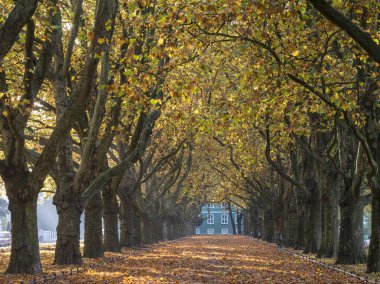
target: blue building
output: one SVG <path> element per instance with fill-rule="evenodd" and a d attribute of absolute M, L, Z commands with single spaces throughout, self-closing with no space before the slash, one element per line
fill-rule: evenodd
<path fill-rule="evenodd" d="M 208 203 L 202 207 L 201 212 L 201 217 L 203 220 L 202 224 L 196 227 L 196 234 L 233 234 L 233 229 L 227 204 L 223 203 L 222 204 L 214 203 Z M 235 223 L 236 232 L 238 232 L 238 219 L 241 212 L 234 207 L 236 206 L 231 206 L 232 215 L 234 220 L 231 220 Z M 239 218 L 241 219 L 241 233 L 244 229 L 243 218 Z"/>

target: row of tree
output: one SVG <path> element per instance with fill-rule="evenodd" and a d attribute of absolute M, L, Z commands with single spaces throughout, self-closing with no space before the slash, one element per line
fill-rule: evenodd
<path fill-rule="evenodd" d="M 369 272 L 380 271 L 380 185 L 379 162 L 380 128 L 378 124 L 380 50 L 378 28 L 379 4 L 377 0 L 361 1 L 292 0 L 288 1 L 240 1 L 78 0 L 12 1 L 1 2 L 0 55 L 0 123 L 3 155 L 0 164 L 0 174 L 5 186 L 12 218 L 12 248 L 8 273 L 41 272 L 37 234 L 36 205 L 39 193 L 53 191 L 59 219 L 55 263 L 80 263 L 79 234 L 80 215 L 84 212 L 86 233 L 84 255 L 90 257 L 102 256 L 103 249 L 118 250 L 121 245 L 131 245 L 179 236 L 193 231 L 202 204 L 207 201 L 226 200 L 245 209 L 248 229 L 258 236 L 329 257 L 336 255 L 339 263 L 367 263 Z M 369 203 L 372 215 L 372 231 L 368 259 L 364 251 L 362 236 L 363 209 Z M 117 218 L 121 223 L 120 243 L 117 234 Z M 102 219 L 104 223 L 104 247 L 102 247 Z"/>
<path fill-rule="evenodd" d="M 198 129 L 209 136 L 203 138 L 208 147 L 204 151 L 204 160 L 210 172 L 222 179 L 214 184 L 218 198 L 230 199 L 246 209 L 249 218 L 248 231 L 267 240 L 317 253 L 321 257 L 337 257 L 337 263 L 352 264 L 367 263 L 368 272 L 376 272 L 380 270 L 379 168 L 379 127 L 378 123 L 380 83 L 379 78 L 379 40 L 378 27 L 379 3 L 372 1 L 340 1 L 332 4 L 328 1 L 288 1 L 284 4 L 273 1 L 238 1 L 223 7 L 220 2 L 204 4 L 187 30 L 201 47 L 210 48 L 213 52 L 201 55 L 199 61 L 202 65 L 195 75 L 205 77 L 199 84 L 202 89 L 198 101 Z M 363 238 L 363 210 L 368 204 L 371 212 L 371 237 L 368 256 L 365 252 Z"/>
<path fill-rule="evenodd" d="M 80 247 L 80 218 L 84 211 L 85 217 L 84 257 L 102 257 L 105 251 L 119 251 L 121 247 L 177 238 L 193 231 L 202 198 L 186 192 L 192 191 L 191 183 L 184 187 L 192 166 L 192 134 L 173 130 L 163 133 L 163 129 L 174 127 L 173 123 L 166 119 L 153 130 L 165 104 L 173 95 L 167 86 L 166 78 L 181 57 L 168 52 L 178 41 L 170 36 L 175 32 L 162 18 L 172 12 L 167 5 L 158 6 L 155 1 L 118 1 L 114 0 L 82 1 L 3 1 L 0 6 L 3 23 L 0 30 L 0 76 L 1 106 L 0 119 L 3 156 L 0 165 L 0 172 L 8 199 L 11 216 L 12 246 L 7 273 L 38 273 L 42 271 L 39 249 L 36 208 L 40 193 L 54 193 L 53 200 L 59 216 L 54 264 L 77 264 L 83 262 Z"/>

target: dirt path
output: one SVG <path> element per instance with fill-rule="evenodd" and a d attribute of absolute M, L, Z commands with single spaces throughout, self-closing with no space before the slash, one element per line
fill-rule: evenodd
<path fill-rule="evenodd" d="M 349 277 L 318 267 L 304 260 L 290 256 L 281 251 L 274 246 L 263 243 L 247 237 L 239 236 L 198 236 L 154 246 L 138 255 L 132 256 L 126 259 L 123 275 L 114 275 L 108 278 L 105 282 L 122 283 L 359 283 Z"/>
<path fill-rule="evenodd" d="M 86 270 L 73 276 L 68 276 L 54 281 L 54 283 L 196 283 L 322 283 L 361 283 L 347 276 L 319 267 L 297 257 L 292 256 L 280 250 L 276 246 L 261 242 L 248 237 L 240 236 L 196 236 L 188 238 L 157 244 L 144 249 L 125 249 L 122 254 L 108 254 L 106 259 L 91 260 L 85 259 Z M 46 259 L 45 272 L 54 271 L 65 268 L 50 265 L 53 253 Z M 21 283 L 20 278 L 15 282 L 16 276 L 9 277 L 4 275 L 0 275 L 0 283 Z M 88 268 L 91 263 L 97 267 Z M 110 261 L 112 257 L 115 261 Z"/>

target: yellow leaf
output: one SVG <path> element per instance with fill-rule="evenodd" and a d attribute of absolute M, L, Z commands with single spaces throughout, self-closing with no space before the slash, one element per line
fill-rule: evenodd
<path fill-rule="evenodd" d="M 158 46 L 160 46 L 164 44 L 164 39 L 163 38 L 159 38 L 158 43 L 157 41 Z"/>
<path fill-rule="evenodd" d="M 299 51 L 297 50 L 293 52 L 292 55 L 296 57 L 297 56 L 299 55 Z"/>

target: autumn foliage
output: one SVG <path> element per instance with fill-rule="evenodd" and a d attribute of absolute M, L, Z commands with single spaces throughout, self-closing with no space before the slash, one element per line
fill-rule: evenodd
<path fill-rule="evenodd" d="M 287 1 L 249 0 L 180 1 L 172 0 L 5 0 L 0 2 L 0 160 L 1 194 L 6 195 L 9 209 L 12 244 L 8 264 L 3 270 L 8 274 L 41 274 L 52 265 L 40 252 L 38 231 L 37 204 L 41 198 L 51 198 L 58 216 L 57 233 L 53 264 L 58 265 L 80 265 L 84 259 L 101 259 L 110 252 L 117 253 L 124 249 L 181 238 L 192 234 L 201 222 L 200 208 L 207 203 L 226 203 L 238 207 L 244 222 L 245 234 L 327 259 L 340 265 L 365 265 L 368 273 L 380 272 L 380 70 L 379 1 L 323 0 L 291 0 Z M 242 251 L 233 247 L 236 258 L 246 270 L 255 269 L 257 277 L 266 282 L 280 273 L 280 253 L 273 248 L 273 263 L 269 261 L 262 270 L 250 265 Z M 199 281 L 234 281 L 251 281 L 242 267 L 218 275 L 210 276 L 200 268 L 203 255 L 194 262 L 194 269 L 200 269 Z M 291 276 L 304 277 L 323 279 L 303 265 L 298 275 L 296 262 L 285 273 L 291 282 Z M 123 267 L 134 264 L 120 254 L 119 271 L 113 275 L 129 282 Z M 193 248 L 202 255 L 208 253 L 202 242 L 214 246 L 207 237 L 187 240 L 201 247 Z M 228 239 L 226 248 L 239 244 L 250 246 L 247 238 Z M 251 242 L 264 262 L 261 247 L 271 250 L 272 246 Z M 81 217 L 85 215 L 83 247 L 81 247 Z M 188 271 L 176 280 L 190 281 Z M 166 252 L 153 248 L 159 258 Z M 370 238 L 369 247 L 365 247 L 364 236 Z M 225 262 L 235 268 L 234 262 L 226 257 Z M 177 244 L 187 251 L 186 242 Z M 176 262 L 186 262 L 187 255 Z M 147 275 L 156 281 L 156 277 L 155 273 Z M 368 222 L 364 232 L 363 219 Z"/>

